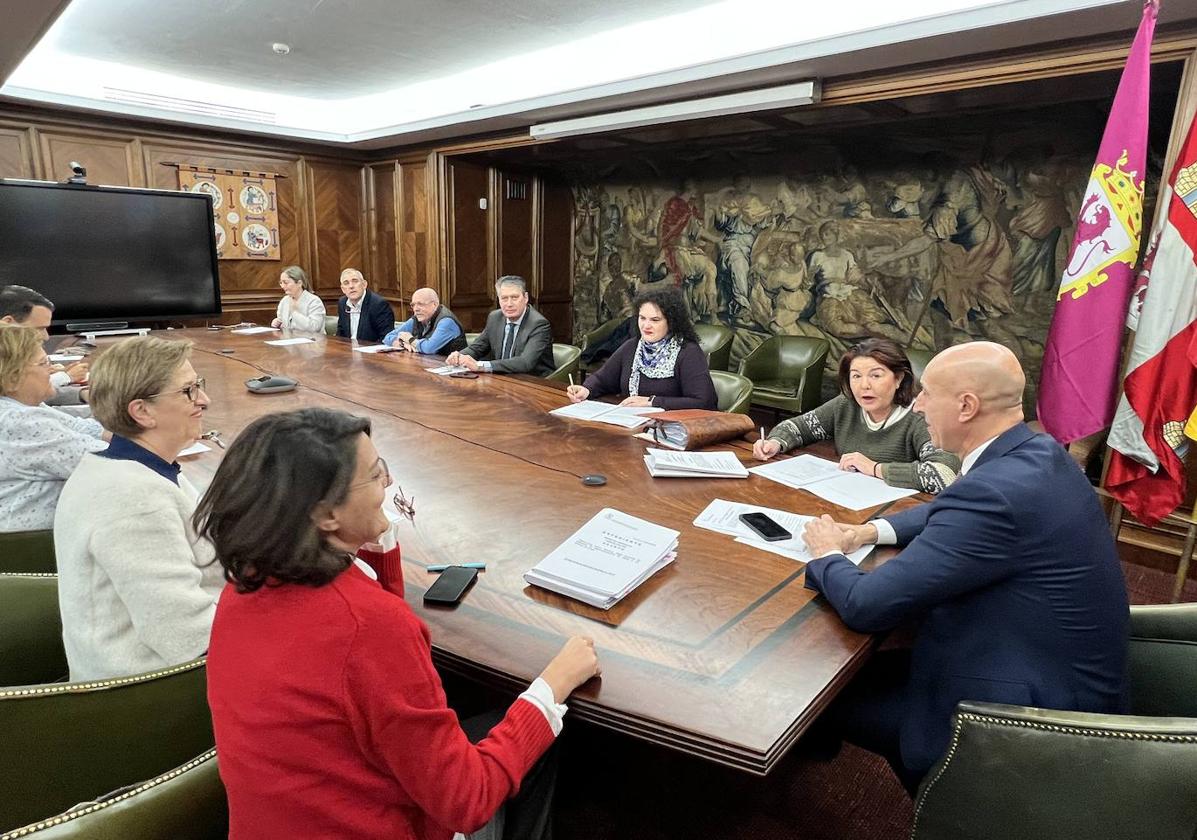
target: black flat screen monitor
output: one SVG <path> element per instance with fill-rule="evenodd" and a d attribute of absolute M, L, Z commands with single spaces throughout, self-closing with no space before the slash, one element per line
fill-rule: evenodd
<path fill-rule="evenodd" d="M 53 324 L 105 321 L 139 322 L 213 316 L 221 312 L 219 281 L 212 206 L 208 197 L 199 193 L 9 181 L 0 183 L 0 285 L 17 284 L 31 287 L 55 303 Z"/>

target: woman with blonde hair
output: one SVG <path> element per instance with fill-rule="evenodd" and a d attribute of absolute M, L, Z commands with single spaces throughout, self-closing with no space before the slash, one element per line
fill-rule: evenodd
<path fill-rule="evenodd" d="M 293 332 L 314 335 L 323 335 L 326 311 L 322 300 L 312 292 L 308 275 L 301 267 L 293 265 L 286 268 L 280 275 L 279 284 L 285 293 L 278 305 L 275 318 L 272 322 L 271 326 Z"/>
<path fill-rule="evenodd" d="M 209 543 L 197 537 L 190 522 L 199 494 L 180 472 L 176 457 L 201 435 L 202 416 L 209 403 L 203 384 L 190 363 L 191 343 L 148 336 L 123 340 L 106 350 L 93 365 L 91 403 L 96 418 L 114 434 L 106 452 L 86 455 L 63 487 L 54 523 L 64 641 L 72 681 L 124 676 L 185 662 L 205 652 L 223 578 Z"/>
<path fill-rule="evenodd" d="M 56 390 L 51 381 L 52 369 L 37 329 L 25 326 L 0 324 L 0 532 L 49 529 L 53 526 L 55 509 L 64 483 L 86 453 L 104 450 L 107 435 L 98 421 L 76 417 L 45 405 L 44 401 L 54 396 Z"/>

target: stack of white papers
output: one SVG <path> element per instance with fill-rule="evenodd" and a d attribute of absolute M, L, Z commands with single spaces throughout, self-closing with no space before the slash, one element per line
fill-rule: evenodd
<path fill-rule="evenodd" d="M 648 448 L 644 457 L 646 465 L 652 477 L 717 478 L 747 478 L 750 474 L 734 453 L 725 451 L 713 452 L 681 452 Z"/>
<path fill-rule="evenodd" d="M 606 507 L 523 576 L 526 582 L 573 598 L 601 609 L 608 609 L 675 558 L 679 532 L 646 521 Z"/>
<path fill-rule="evenodd" d="M 377 345 L 360 346 L 356 346 L 352 348 L 354 352 L 368 353 L 372 354 L 382 352 L 389 352 L 395 349 L 383 344 L 375 344 Z"/>
<path fill-rule="evenodd" d="M 813 559 L 806 547 L 802 537 L 802 532 L 806 524 L 815 518 L 776 509 L 716 499 L 692 523 L 698 527 L 730 535 L 736 538 L 736 542 L 771 552 L 805 563 Z M 754 512 L 764 513 L 792 534 L 792 539 L 769 542 L 763 540 L 739 519 L 740 515 Z M 858 566 L 873 548 L 865 546 L 845 556 Z"/>
<path fill-rule="evenodd" d="M 751 472 L 793 488 L 805 490 L 843 508 L 858 510 L 873 507 L 916 494 L 915 490 L 891 487 L 882 480 L 858 473 L 841 470 L 836 463 L 808 454 L 803 454 L 796 457 L 772 462 L 752 468 Z"/>
<path fill-rule="evenodd" d="M 455 373 L 466 372 L 470 369 L 462 365 L 446 365 L 438 367 L 425 369 L 429 372 L 438 375 L 447 376 Z"/>
<path fill-rule="evenodd" d="M 606 423 L 630 429 L 637 428 L 648 422 L 646 415 L 663 411 L 661 407 L 647 406 L 619 406 L 597 401 L 587 400 L 550 411 L 551 414 L 561 417 Z"/>
<path fill-rule="evenodd" d="M 273 346 L 289 346 L 310 343 L 315 343 L 315 339 L 307 337 L 297 337 L 265 341 L 265 344 Z"/>
<path fill-rule="evenodd" d="M 271 332 L 275 332 L 279 331 L 278 329 L 266 326 L 251 326 L 231 330 L 231 334 L 250 335 Z"/>

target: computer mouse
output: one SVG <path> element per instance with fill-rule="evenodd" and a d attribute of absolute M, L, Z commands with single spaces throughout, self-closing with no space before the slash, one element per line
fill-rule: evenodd
<path fill-rule="evenodd" d="M 607 483 L 606 477 L 600 474 L 587 474 L 582 477 L 582 483 L 588 486 L 601 486 Z"/>
<path fill-rule="evenodd" d="M 287 392 L 295 389 L 298 384 L 296 380 L 281 376 L 267 374 L 254 379 L 247 380 L 245 384 L 248 390 L 254 393 L 262 394 Z"/>

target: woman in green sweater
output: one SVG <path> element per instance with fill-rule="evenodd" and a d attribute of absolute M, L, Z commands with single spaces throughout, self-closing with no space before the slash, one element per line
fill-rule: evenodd
<path fill-rule="evenodd" d="M 895 341 L 872 337 L 849 349 L 839 362 L 840 394 L 820 407 L 778 424 L 767 437 L 754 443 L 753 455 L 761 460 L 821 440 L 833 440 L 840 457 L 840 468 L 873 475 L 892 485 L 936 495 L 955 479 L 960 469 L 959 458 L 933 446 L 923 416 L 910 410 L 915 396 L 915 381 L 909 360 Z"/>

